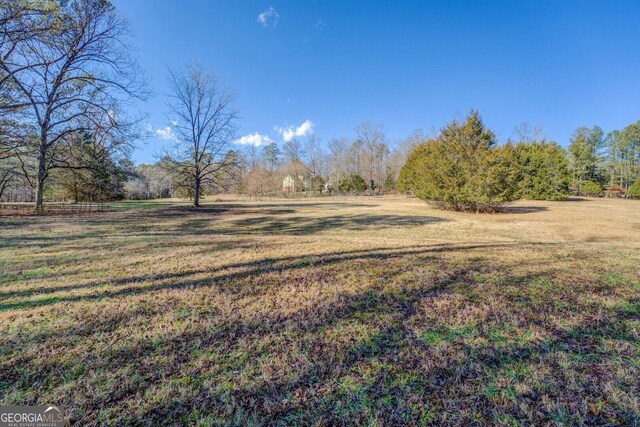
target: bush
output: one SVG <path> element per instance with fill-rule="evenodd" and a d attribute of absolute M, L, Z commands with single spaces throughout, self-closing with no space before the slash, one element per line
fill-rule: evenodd
<path fill-rule="evenodd" d="M 359 175 L 355 174 L 345 178 L 341 179 L 337 184 L 337 190 L 344 193 L 353 192 L 363 192 L 368 188 L 366 183 L 364 179 Z"/>
<path fill-rule="evenodd" d="M 640 199 L 640 180 L 638 180 L 628 188 L 627 195 L 627 196 L 631 198 Z"/>
<path fill-rule="evenodd" d="M 519 188 L 521 197 L 534 200 L 565 200 L 569 194 L 570 177 L 566 155 L 563 149 L 554 142 L 549 143 L 542 141 L 530 143 L 518 143 L 515 148 L 520 170 Z"/>
<path fill-rule="evenodd" d="M 386 191 L 391 192 L 396 190 L 397 183 L 393 175 L 392 174 L 388 174 L 383 184 L 383 189 Z"/>
<path fill-rule="evenodd" d="M 319 175 L 314 175 L 311 180 L 311 187 L 313 191 L 319 192 L 324 190 L 325 182 L 323 178 Z"/>
<path fill-rule="evenodd" d="M 579 191 L 581 195 L 588 196 L 593 196 L 591 197 L 599 196 L 602 192 L 602 187 L 598 184 L 592 181 L 585 180 L 580 183 Z"/>
<path fill-rule="evenodd" d="M 617 184 L 613 184 L 606 189 L 605 194 L 606 197 L 624 197 L 627 191 L 621 186 Z"/>
<path fill-rule="evenodd" d="M 518 184 L 519 170 L 514 148 L 511 144 L 496 148 L 495 135 L 490 130 L 486 129 L 477 112 L 472 110 L 462 124 L 455 120 L 443 129 L 437 139 L 428 141 L 417 146 L 409 156 L 401 171 L 398 186 L 400 191 L 411 191 L 418 197 L 442 208 L 460 211 L 494 212 L 518 198 Z"/>

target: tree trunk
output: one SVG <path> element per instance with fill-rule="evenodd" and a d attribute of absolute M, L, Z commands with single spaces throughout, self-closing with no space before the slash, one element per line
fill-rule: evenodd
<path fill-rule="evenodd" d="M 4 192 L 8 186 L 10 182 L 8 179 L 7 181 L 3 182 L 2 181 L 2 185 L 0 185 L 0 199 L 1 199 Z"/>
<path fill-rule="evenodd" d="M 43 196 L 44 184 L 46 177 L 46 168 L 45 166 L 46 158 L 47 136 L 45 132 L 41 132 L 40 143 L 38 159 L 38 166 L 36 188 L 36 194 L 35 209 L 34 209 L 36 213 L 44 213 Z"/>
<path fill-rule="evenodd" d="M 199 174 L 198 175 L 197 171 L 194 177 L 194 207 L 198 207 L 200 206 L 199 202 L 200 194 L 200 184 L 201 186 Z"/>

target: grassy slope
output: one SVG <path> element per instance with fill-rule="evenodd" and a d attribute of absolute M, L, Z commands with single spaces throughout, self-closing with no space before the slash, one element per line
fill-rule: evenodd
<path fill-rule="evenodd" d="M 522 202 L 506 215 L 475 215 L 436 211 L 413 199 L 338 198 L 312 201 L 213 203 L 195 212 L 184 205 L 144 204 L 106 214 L 57 217 L 0 218 L 0 404 L 62 404 L 71 407 L 74 419 L 84 425 L 111 423 L 155 425 L 178 421 L 184 424 L 430 424 L 609 424 L 640 423 L 640 202 L 594 199 L 561 203 Z"/>

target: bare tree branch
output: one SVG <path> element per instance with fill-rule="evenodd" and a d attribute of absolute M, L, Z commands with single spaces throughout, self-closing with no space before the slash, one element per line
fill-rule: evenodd
<path fill-rule="evenodd" d="M 125 134 L 130 134 L 138 120 L 130 120 L 121 114 L 115 114 L 121 105 L 132 99 L 142 99 L 147 95 L 145 77 L 138 69 L 127 43 L 129 32 L 128 25 L 117 13 L 109 1 L 75 0 L 70 1 L 50 0 L 40 2 L 20 1 L 24 5 L 43 4 L 41 8 L 28 7 L 24 10 L 11 6 L 12 0 L 0 0 L 0 24 L 3 19 L 12 22 L 0 35 L 0 91 L 4 90 L 13 96 L 0 103 L 0 114 L 14 114 L 19 110 L 23 115 L 20 120 L 35 125 L 38 138 L 36 183 L 36 211 L 43 209 L 43 190 L 49 169 L 69 167 L 69 150 L 57 149 L 68 139 L 81 132 L 95 132 L 102 141 L 112 146 L 125 144 Z M 41 26 L 31 25 L 29 17 L 45 17 L 35 22 L 44 21 Z M 106 134 L 114 135 L 107 139 Z"/>
<path fill-rule="evenodd" d="M 238 114 L 234 107 L 235 97 L 224 84 L 213 73 L 203 69 L 199 65 L 193 64 L 181 72 L 170 71 L 170 107 L 172 115 L 175 120 L 173 125 L 177 138 L 175 152 L 171 157 L 171 161 L 177 168 L 175 181 L 181 185 L 186 185 L 190 187 L 189 195 L 193 194 L 194 206 L 199 206 L 203 184 L 215 185 L 220 176 L 233 166 L 236 157 L 229 155 L 231 143 L 235 138 L 237 128 L 235 124 Z"/>

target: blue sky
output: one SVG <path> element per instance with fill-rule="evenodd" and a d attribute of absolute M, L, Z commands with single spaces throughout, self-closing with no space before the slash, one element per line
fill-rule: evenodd
<path fill-rule="evenodd" d="M 151 162 L 170 132 L 166 111 L 167 67 L 179 68 L 194 60 L 215 71 L 238 93 L 240 136 L 257 134 L 278 142 L 294 133 L 302 135 L 312 132 L 324 142 L 333 137 L 352 136 L 354 126 L 365 120 L 384 124 L 389 142 L 407 136 L 415 129 L 436 130 L 454 117 L 463 115 L 471 108 L 477 108 L 490 128 L 503 140 L 512 135 L 515 126 L 524 121 L 543 127 L 544 134 L 566 147 L 572 130 L 581 125 L 598 125 L 608 132 L 640 119 L 640 1 L 382 1 L 314 1 L 112 0 L 121 13 L 132 24 L 141 67 L 148 73 L 155 96 L 141 105 L 156 136 L 141 144 L 134 154 L 135 162 Z"/>

